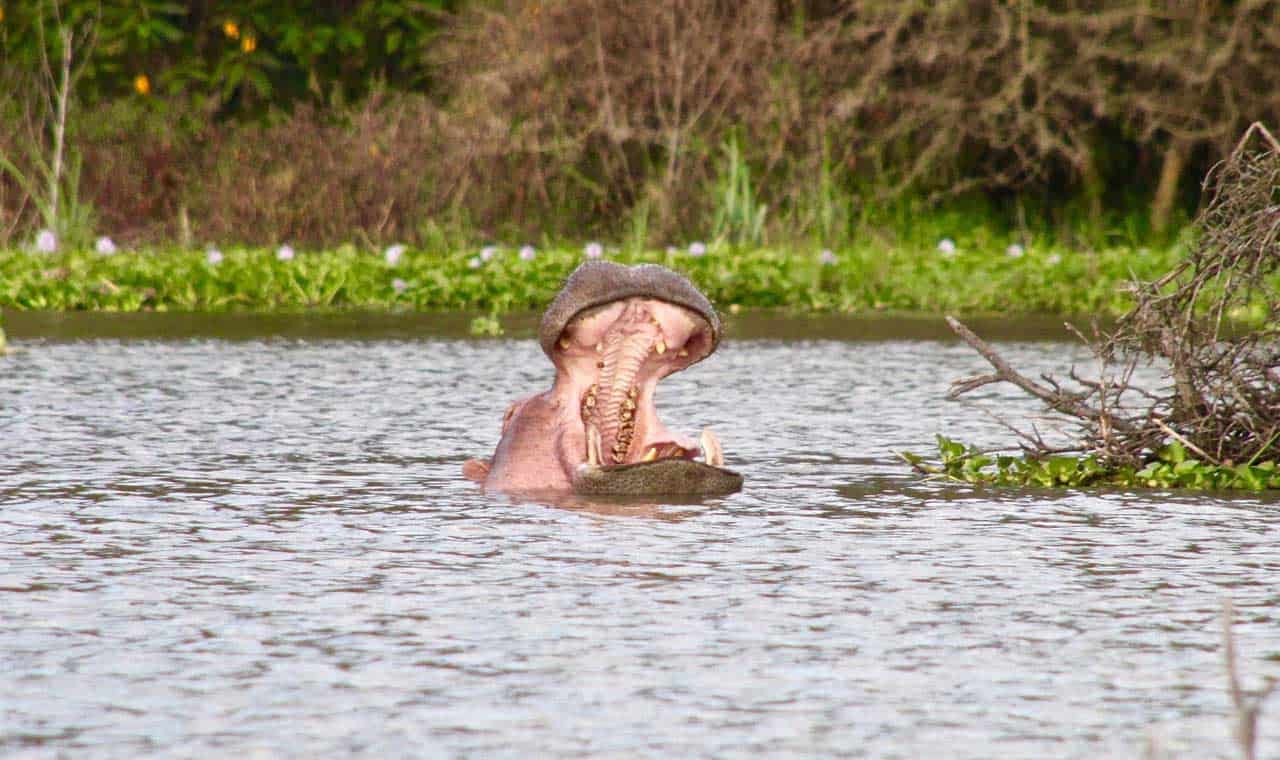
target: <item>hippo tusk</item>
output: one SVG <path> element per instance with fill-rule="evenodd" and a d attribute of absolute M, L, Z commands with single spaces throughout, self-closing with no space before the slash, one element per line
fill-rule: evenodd
<path fill-rule="evenodd" d="M 717 436 L 708 428 L 702 430 L 699 439 L 699 447 L 701 451 L 705 462 L 710 465 L 720 467 L 724 466 L 724 460 L 723 449 Z"/>
<path fill-rule="evenodd" d="M 601 434 L 596 426 L 592 424 L 586 425 L 587 443 L 586 460 L 588 465 L 596 467 L 600 466 L 603 460 L 603 447 Z"/>

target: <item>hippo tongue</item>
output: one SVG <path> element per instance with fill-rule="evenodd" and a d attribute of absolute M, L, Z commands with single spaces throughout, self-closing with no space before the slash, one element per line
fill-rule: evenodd
<path fill-rule="evenodd" d="M 658 459 L 677 458 L 693 459 L 698 454 L 698 450 L 683 446 L 673 441 L 665 441 L 647 445 L 643 454 L 640 458 L 641 462 L 653 461 Z"/>

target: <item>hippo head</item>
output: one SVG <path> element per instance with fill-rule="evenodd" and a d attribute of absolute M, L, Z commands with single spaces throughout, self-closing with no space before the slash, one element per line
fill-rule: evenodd
<path fill-rule="evenodd" d="M 492 461 L 470 460 L 463 472 L 492 489 L 525 492 L 573 492 L 595 496 L 703 495 L 731 493 L 741 488 L 742 476 L 725 469 L 717 436 L 705 429 L 697 439 L 671 432 L 658 417 L 654 401 L 658 380 L 708 357 L 717 347 L 723 328 L 710 302 L 685 277 L 658 265 L 625 266 L 592 260 L 575 269 L 543 317 L 539 331 L 540 345 L 555 367 L 555 381 L 551 390 L 515 402 L 505 416 L 502 436 Z"/>

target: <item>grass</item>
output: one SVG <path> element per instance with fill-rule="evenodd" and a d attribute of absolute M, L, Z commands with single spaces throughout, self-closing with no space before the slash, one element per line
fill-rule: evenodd
<path fill-rule="evenodd" d="M 472 310 L 493 314 L 543 308 L 585 254 L 578 245 L 539 249 L 529 261 L 518 256 L 514 247 L 502 248 L 484 261 L 477 250 L 407 250 L 393 266 L 381 254 L 348 246 L 319 251 L 299 251 L 294 260 L 280 261 L 272 249 L 228 249 L 220 262 L 211 263 L 205 251 L 170 249 L 127 250 L 107 256 L 84 250 L 45 254 L 22 250 L 0 250 L 0 308 L 27 310 L 103 310 L 266 311 L 320 309 Z M 1124 245 L 1081 251 L 1033 241 L 1020 252 L 1008 242 L 985 233 L 955 238 L 953 254 L 939 250 L 937 243 L 872 241 L 835 248 L 825 257 L 818 246 L 744 247 L 713 243 L 701 257 L 679 250 L 606 249 L 605 258 L 623 263 L 656 262 L 684 272 L 721 308 L 773 308 L 807 312 L 864 312 L 884 310 L 930 313 L 993 313 L 1119 314 L 1129 305 L 1123 285 L 1133 277 L 1151 278 L 1167 270 L 1182 252 L 1177 243 L 1148 249 Z"/>

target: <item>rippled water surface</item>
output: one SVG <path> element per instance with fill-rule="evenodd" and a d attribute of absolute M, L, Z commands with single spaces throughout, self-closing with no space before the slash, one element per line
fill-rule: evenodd
<path fill-rule="evenodd" d="M 1220 646 L 1219 605 L 1229 595 L 1241 613 L 1236 632 L 1249 685 L 1276 671 L 1280 652 L 1280 509 L 1266 498 L 1150 493 L 980 490 L 920 481 L 893 452 L 929 450 L 939 430 L 988 446 L 1011 436 L 976 408 L 941 401 L 949 380 L 983 368 L 967 347 L 937 340 L 777 340 L 745 328 L 711 359 L 663 383 L 658 406 L 672 428 L 714 427 L 747 484 L 742 494 L 698 504 L 549 505 L 484 495 L 459 475 L 464 459 L 491 452 L 508 402 L 549 385 L 549 366 L 533 341 L 419 337 L 421 330 L 272 330 L 213 337 L 156 322 L 147 338 L 87 337 L 11 323 L 22 352 L 0 362 L 0 755 L 44 757 L 536 757 L 1138 757 L 1149 735 L 1169 757 L 1232 757 Z M 1000 348 L 1025 369 L 1062 369 L 1074 356 L 1068 343 L 1007 342 Z M 1264 756 L 1277 756 L 1280 706 L 1262 720 Z M 1033 408 L 1015 396 L 988 393 L 989 401 L 1024 412 Z"/>

